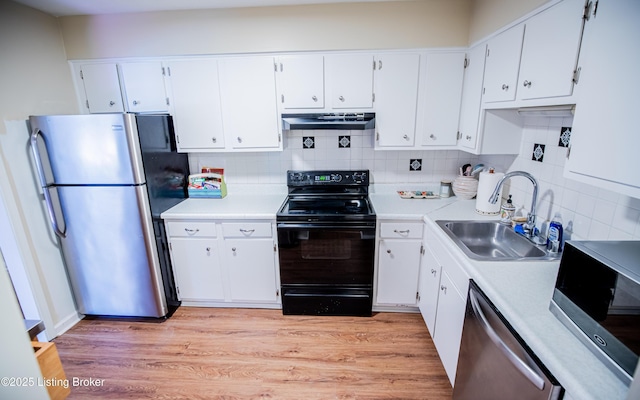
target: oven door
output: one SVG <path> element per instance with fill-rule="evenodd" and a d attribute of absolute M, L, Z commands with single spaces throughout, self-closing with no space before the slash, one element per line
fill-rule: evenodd
<path fill-rule="evenodd" d="M 359 224 L 312 224 L 278 223 L 278 240 L 283 308 L 283 314 L 324 315 L 371 315 L 375 244 L 375 223 Z"/>

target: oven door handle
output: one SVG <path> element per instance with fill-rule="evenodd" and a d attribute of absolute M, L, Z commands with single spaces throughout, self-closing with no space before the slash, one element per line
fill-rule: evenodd
<path fill-rule="evenodd" d="M 298 223 L 294 224 L 286 223 L 278 223 L 277 226 L 278 229 L 342 229 L 346 230 L 361 229 L 370 229 L 375 230 L 375 225 L 333 225 L 325 224 L 303 223 Z"/>

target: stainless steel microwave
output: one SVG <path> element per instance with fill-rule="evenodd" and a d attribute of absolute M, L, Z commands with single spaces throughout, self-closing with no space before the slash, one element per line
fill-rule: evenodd
<path fill-rule="evenodd" d="M 627 385 L 631 382 L 640 354 L 640 241 L 567 241 L 563 253 L 550 307 L 551 312 L 571 331 Z"/>

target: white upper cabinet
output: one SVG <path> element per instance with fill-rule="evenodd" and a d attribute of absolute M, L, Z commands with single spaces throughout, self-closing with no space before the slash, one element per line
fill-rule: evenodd
<path fill-rule="evenodd" d="M 640 177 L 637 159 L 640 146 L 640 137 L 637 133 L 636 115 L 640 109 L 640 98 L 637 94 L 640 83 L 640 75 L 637 70 L 640 60 L 640 49 L 636 41 L 640 36 L 640 25 L 637 20 L 640 13 L 640 3 L 636 0 L 598 0 L 596 9 L 591 11 L 590 18 L 586 23 L 579 64 L 581 69 L 579 80 L 576 87 L 577 102 L 572 128 L 569 157 L 565 165 L 565 176 L 574 179 L 633 197 L 640 198 Z"/>
<path fill-rule="evenodd" d="M 116 113 L 125 111 L 122 99 L 117 67 L 117 63 L 101 63 L 99 64 L 85 64 L 80 66 L 80 76 L 86 98 L 86 106 L 90 113 Z"/>
<path fill-rule="evenodd" d="M 422 146 L 456 146 L 463 83 L 465 54 L 461 52 L 455 53 L 433 53 L 426 56 L 425 88 L 424 92 L 425 100 L 419 114 L 423 119 L 423 123 L 420 127 L 422 134 Z"/>
<path fill-rule="evenodd" d="M 326 56 L 326 65 L 329 102 L 330 107 L 336 109 L 369 109 L 373 107 L 373 63 L 374 57 L 370 54 L 337 54 Z"/>
<path fill-rule="evenodd" d="M 582 32 L 585 0 L 565 0 L 526 20 L 525 25 L 525 31 L 517 93 L 517 98 L 523 100 L 564 96 L 571 96 L 573 89 L 573 78 L 579 51 Z"/>
<path fill-rule="evenodd" d="M 279 100 L 283 109 L 309 109 L 324 108 L 324 56 L 320 55 L 304 55 L 302 56 L 283 56 L 278 58 L 276 66 L 278 75 Z"/>
<path fill-rule="evenodd" d="M 484 82 L 484 94 L 483 98 L 484 102 L 490 102 L 511 101 L 515 100 L 524 30 L 524 23 L 511 28 L 488 41 L 486 56 Z"/>
<path fill-rule="evenodd" d="M 178 150 L 183 152 L 216 150 L 223 149 L 225 145 L 222 122 L 217 60 L 213 59 L 186 59 L 172 61 L 168 63 L 171 92 L 171 104 L 177 140 Z"/>
<path fill-rule="evenodd" d="M 130 112 L 169 112 L 168 98 L 166 94 L 164 79 L 164 69 L 160 61 L 147 61 L 145 62 L 127 62 L 119 64 L 124 91 L 126 110 Z"/>
<path fill-rule="evenodd" d="M 273 57 L 265 56 L 235 57 L 223 58 L 218 61 L 223 124 L 227 148 L 250 151 L 281 149 L 281 135 L 279 131 L 279 117 L 276 100 L 275 63 Z"/>
<path fill-rule="evenodd" d="M 483 43 L 469 50 L 466 58 L 461 105 L 461 111 L 459 123 L 459 145 L 462 150 L 472 150 L 476 148 L 479 130 L 480 106 L 481 102 L 483 81 L 485 65 L 486 44 Z"/>
<path fill-rule="evenodd" d="M 375 57 L 375 96 L 376 118 L 376 146 L 381 147 L 406 147 L 415 145 L 416 119 L 420 62 L 420 54 L 382 54 Z"/>

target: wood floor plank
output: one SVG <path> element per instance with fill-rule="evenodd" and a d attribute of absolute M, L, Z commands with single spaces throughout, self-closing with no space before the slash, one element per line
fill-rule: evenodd
<path fill-rule="evenodd" d="M 377 313 L 372 318 L 350 317 L 285 316 L 278 310 L 208 308 L 180 307 L 171 318 L 162 323 L 98 320 L 84 320 L 55 340 L 68 379 L 103 379 L 102 386 L 73 386 L 69 399 L 294 399 L 451 399 L 452 390 L 429 334 L 419 314 L 395 313 Z"/>

